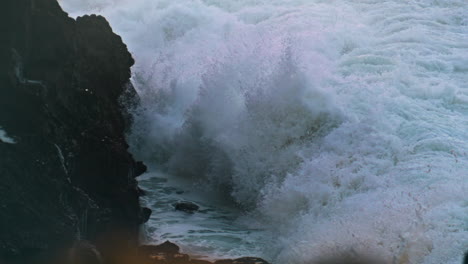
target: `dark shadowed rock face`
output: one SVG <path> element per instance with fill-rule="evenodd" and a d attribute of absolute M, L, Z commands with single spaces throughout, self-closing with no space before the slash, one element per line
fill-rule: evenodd
<path fill-rule="evenodd" d="M 119 104 L 120 96 L 124 93 L 134 101 L 135 93 L 129 82 L 131 66 L 134 62 L 126 47 L 119 36 L 113 33 L 105 18 L 98 16 L 86 16 L 73 20 L 63 11 L 55 0 L 5 0 L 0 3 L 0 128 L 16 143 L 0 140 L 0 261 L 19 259 L 27 255 L 32 257 L 70 247 L 78 239 L 84 239 L 94 242 L 105 258 L 110 256 L 107 252 L 137 244 L 139 225 L 149 217 L 149 211 L 139 207 L 139 191 L 134 178 L 146 169 L 143 164 L 135 162 L 128 152 L 124 134 L 128 121 L 122 114 L 123 110 Z"/>

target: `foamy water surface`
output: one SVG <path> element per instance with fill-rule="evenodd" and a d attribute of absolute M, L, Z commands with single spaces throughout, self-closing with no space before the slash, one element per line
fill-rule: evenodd
<path fill-rule="evenodd" d="M 107 0 L 98 2 L 89 0 L 60 0 L 61 5 L 74 16 L 94 12 L 105 15 L 117 33 L 122 36 L 136 60 L 132 81 L 142 98 L 140 106 L 135 111 L 135 123 L 129 138 L 131 149 L 136 156 L 175 180 L 192 184 L 195 198 L 207 193 L 223 193 L 230 206 L 219 206 L 201 198 L 197 201 L 209 209 L 206 216 L 193 215 L 191 219 L 173 213 L 169 206 L 158 206 L 157 199 L 180 199 L 191 198 L 174 192 L 162 195 L 161 190 L 170 186 L 149 178 L 142 181 L 142 186 L 152 189 L 156 213 L 148 225 L 154 236 L 180 236 L 174 239 L 200 250 L 200 254 L 241 255 L 257 254 L 275 263 L 307 263 L 319 256 L 346 251 L 378 254 L 390 263 L 459 264 L 468 245 L 468 3 L 464 0 L 391 0 L 387 1 L 367 0 L 232 0 Z M 200 227 L 201 222 L 211 223 L 203 229 L 226 235 L 227 224 L 236 230 L 231 243 L 216 242 L 208 236 L 197 235 L 189 241 L 182 235 Z M 173 219 L 177 225 L 160 224 L 165 219 Z M 182 221 L 192 224 L 190 228 L 180 227 Z M 217 243 L 221 244 L 217 254 L 212 251 Z M 229 210 L 221 221 L 222 210 Z"/>

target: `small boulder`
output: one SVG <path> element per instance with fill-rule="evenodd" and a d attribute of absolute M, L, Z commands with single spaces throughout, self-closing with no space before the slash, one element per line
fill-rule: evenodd
<path fill-rule="evenodd" d="M 140 246 L 138 251 L 140 256 L 141 255 L 157 255 L 161 253 L 167 254 L 170 255 L 178 254 L 180 249 L 177 245 L 169 241 L 167 241 L 159 245 L 144 245 Z"/>
<path fill-rule="evenodd" d="M 174 204 L 174 206 L 175 210 L 182 211 L 188 213 L 194 213 L 194 212 L 199 210 L 199 206 L 194 203 L 186 201 L 181 201 L 183 202 L 178 202 Z"/>

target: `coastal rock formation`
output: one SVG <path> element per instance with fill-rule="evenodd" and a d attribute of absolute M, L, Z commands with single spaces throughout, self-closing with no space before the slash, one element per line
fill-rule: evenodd
<path fill-rule="evenodd" d="M 33 263 L 71 246 L 78 240 L 88 240 L 95 244 L 105 259 L 110 257 L 109 251 L 117 252 L 121 249 L 137 245 L 139 225 L 149 218 L 150 211 L 139 206 L 140 191 L 134 178 L 146 170 L 144 164 L 135 161 L 128 152 L 124 135 L 129 119 L 121 105 L 122 97 L 127 101 L 136 100 L 135 91 L 129 82 L 130 68 L 134 62 L 121 38 L 113 32 L 107 21 L 103 17 L 91 15 L 72 19 L 61 9 L 56 0 L 4 0 L 0 5 L 1 38 L 0 45 L 0 125 L 1 129 L 0 156 L 0 262 Z"/>
<path fill-rule="evenodd" d="M 270 264 L 264 260 L 260 258 L 252 257 L 246 257 L 234 259 L 227 259 L 219 260 L 212 262 L 204 260 L 196 259 L 192 259 L 189 255 L 181 253 L 179 247 L 175 244 L 169 241 L 167 241 L 159 245 L 143 245 L 139 247 L 138 253 L 139 257 L 136 262 L 143 264 Z"/>
<path fill-rule="evenodd" d="M 150 218 L 151 210 L 140 206 L 138 198 L 146 193 L 137 186 L 135 178 L 145 172 L 147 168 L 142 162 L 138 162 L 127 152 L 128 147 L 124 135 L 131 119 L 123 105 L 137 102 L 138 98 L 130 82 L 130 68 L 134 62 L 121 38 L 112 32 L 110 25 L 103 17 L 94 15 L 80 17 L 75 20 L 62 11 L 56 0 L 5 0 L 0 5 L 0 27 L 1 31 L 0 52 L 0 264 L 22 263 L 35 264 L 76 264 L 179 263 L 205 264 L 209 261 L 193 259 L 188 255 L 180 253 L 177 245 L 167 242 L 160 245 L 138 246 L 139 226 Z M 179 203 L 174 209 L 190 212 L 198 210 L 199 206 L 192 203 Z M 267 263 L 255 258 L 244 258 L 236 260 L 223 260 L 227 263 Z"/>

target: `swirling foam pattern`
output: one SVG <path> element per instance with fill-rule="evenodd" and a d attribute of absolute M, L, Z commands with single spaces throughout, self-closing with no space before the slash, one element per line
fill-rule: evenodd
<path fill-rule="evenodd" d="M 135 125 L 130 139 L 134 153 L 169 173 L 229 191 L 232 198 L 249 212 L 245 217 L 254 224 L 270 230 L 274 238 L 265 255 L 276 263 L 304 263 L 318 256 L 351 250 L 357 254 L 374 253 L 393 263 L 461 263 L 462 253 L 468 246 L 468 2 L 464 0 L 329 0 L 108 0 L 99 2 L 87 0 L 61 0 L 61 4 L 74 15 L 92 11 L 104 14 L 129 46 L 137 61 L 133 80 L 143 100 L 135 113 Z"/>

